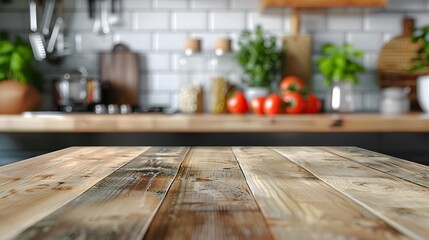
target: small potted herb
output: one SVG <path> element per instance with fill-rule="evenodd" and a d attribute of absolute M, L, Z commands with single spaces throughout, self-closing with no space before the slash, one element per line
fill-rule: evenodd
<path fill-rule="evenodd" d="M 358 73 L 362 73 L 365 72 L 365 68 L 358 62 L 363 56 L 364 52 L 356 50 L 349 44 L 345 44 L 338 46 L 328 43 L 321 48 L 322 57 L 317 61 L 318 69 L 324 76 L 324 81 L 325 85 L 330 86 L 332 90 L 327 100 L 334 111 L 345 112 L 352 112 L 355 110 L 355 106 L 353 94 L 353 86 L 359 83 Z"/>
<path fill-rule="evenodd" d="M 0 114 L 17 114 L 26 111 L 36 110 L 39 106 L 41 102 L 41 95 L 40 91 L 41 85 L 41 79 L 40 75 L 33 66 L 34 60 L 33 54 L 30 46 L 19 37 L 16 38 L 15 41 L 10 41 L 6 34 L 2 33 L 0 37 Z"/>
<path fill-rule="evenodd" d="M 249 101 L 256 97 L 265 96 L 269 93 L 271 85 L 276 81 L 280 71 L 282 62 L 283 51 L 277 48 L 277 38 L 274 36 L 269 36 L 265 34 L 263 29 L 261 26 L 257 26 L 253 32 L 246 30 L 241 33 L 238 44 L 239 46 L 239 50 L 237 54 L 237 59 L 243 71 L 242 80 L 247 86 L 245 93 L 246 97 Z"/>
<path fill-rule="evenodd" d="M 413 60 L 414 65 L 410 69 L 410 71 L 417 72 L 423 72 L 423 74 L 417 78 L 417 95 L 418 101 L 420 106 L 424 111 L 429 113 L 429 75 L 427 75 L 429 64 L 429 26 L 425 26 L 420 28 L 415 29 L 412 35 L 412 41 L 421 44 L 421 45 L 416 54 L 416 56 Z"/>

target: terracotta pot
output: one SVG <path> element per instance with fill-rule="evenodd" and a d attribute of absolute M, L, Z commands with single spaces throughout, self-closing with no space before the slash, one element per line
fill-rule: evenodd
<path fill-rule="evenodd" d="M 0 81 L 0 114 L 19 114 L 25 111 L 33 111 L 38 109 L 41 103 L 42 97 L 40 92 L 30 85 L 24 84 L 14 80 L 9 80 L 5 81 Z"/>

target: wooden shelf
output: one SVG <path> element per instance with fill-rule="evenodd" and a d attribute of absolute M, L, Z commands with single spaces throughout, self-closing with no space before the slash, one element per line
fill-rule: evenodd
<path fill-rule="evenodd" d="M 340 7 L 382 7 L 387 6 L 388 0 L 261 0 L 261 5 L 262 9 L 273 7 L 281 7 L 302 8 L 317 8 Z"/>
<path fill-rule="evenodd" d="M 421 114 L 410 114 L 398 116 L 385 116 L 378 114 L 352 114 L 342 115 L 326 114 L 304 115 L 283 115 L 272 117 L 263 117 L 251 114 L 241 116 L 224 114 L 225 115 L 210 115 L 206 114 L 188 115 L 179 114 L 175 115 L 149 114 L 117 115 L 71 114 L 56 114 L 58 115 L 36 116 L 6 115 L 0 116 L 0 132 L 7 133 L 30 132 L 28 133 L 47 132 L 76 133 L 82 132 L 87 133 L 120 132 L 181 132 L 185 133 L 212 132 L 236 133 L 243 132 L 342 132 L 429 132 L 429 115 Z"/>

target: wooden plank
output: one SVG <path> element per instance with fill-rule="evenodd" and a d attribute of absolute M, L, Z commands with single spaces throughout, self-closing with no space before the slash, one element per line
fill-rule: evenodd
<path fill-rule="evenodd" d="M 138 239 L 142 238 L 149 224 L 178 171 L 180 165 L 187 152 L 188 148 L 180 147 L 173 147 L 169 148 L 151 148 L 102 180 L 83 194 L 39 222 L 35 224 L 19 235 L 16 239 Z"/>
<path fill-rule="evenodd" d="M 285 158 L 276 152 L 266 148 L 244 147 L 234 147 L 233 151 L 261 210 L 265 217 L 276 239 L 406 239 L 406 237 L 361 206 L 334 189 L 301 167 Z"/>
<path fill-rule="evenodd" d="M 75 158 L 78 158 L 83 155 L 102 149 L 103 148 L 97 147 L 89 147 L 85 148 L 73 147 L 64 149 L 32 158 L 12 164 L 7 165 L 0 168 L 0 186 L 4 185 L 8 183 L 20 180 L 23 178 L 31 178 L 39 171 L 54 167 L 65 162 Z"/>
<path fill-rule="evenodd" d="M 273 239 L 263 216 L 259 210 L 230 147 L 216 147 L 204 148 L 200 147 L 192 149 L 184 162 L 178 175 L 147 232 L 145 239 L 203 239 L 207 240 L 214 239 Z"/>
<path fill-rule="evenodd" d="M 111 173 L 148 149 L 147 147 L 141 147 L 119 148 L 114 147 L 112 148 L 106 148 L 84 154 L 78 151 L 76 158 L 70 158 L 62 163 L 54 166 L 49 166 L 52 162 L 47 159 L 41 162 L 41 170 L 31 173 L 27 176 L 20 179 L 4 185 L 0 187 L 0 236 L 5 239 L 11 238 L 26 228 L 53 212 L 78 196 L 102 179 Z M 46 162 L 47 169 L 42 169 Z"/>
<path fill-rule="evenodd" d="M 414 239 L 429 239 L 429 189 L 425 187 L 419 186 L 403 180 L 370 168 L 329 152 L 324 151 L 320 149 L 307 147 L 286 147 L 282 148 L 273 148 L 278 152 L 307 170 L 317 177 L 342 193 L 360 204 L 407 236 Z"/>
<path fill-rule="evenodd" d="M 229 132 L 233 133 L 242 132 L 318 132 L 429 132 L 429 115 L 423 114 L 407 114 L 395 116 L 385 116 L 378 114 L 350 114 L 346 115 L 328 114 L 308 114 L 267 116 L 263 117 L 253 114 L 240 115 L 224 114 L 213 115 L 207 114 L 195 114 L 191 115 L 177 114 L 173 115 L 149 114 L 111 115 L 81 114 L 71 114 L 63 115 L 58 114 L 50 117 L 10 115 L 0 115 L 0 132 L 13 133 L 24 132 L 28 133 L 45 132 L 80 133 L 146 132 L 190 132 L 194 133 L 203 132 Z"/>
<path fill-rule="evenodd" d="M 323 147 L 322 149 L 338 155 L 364 165 L 368 167 L 385 173 L 419 185 L 425 187 L 429 187 L 429 167 L 416 163 L 389 156 L 375 152 L 359 148 L 353 147 Z"/>

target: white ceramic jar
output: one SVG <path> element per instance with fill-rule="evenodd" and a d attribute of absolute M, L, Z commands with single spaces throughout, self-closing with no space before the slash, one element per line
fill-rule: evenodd
<path fill-rule="evenodd" d="M 417 96 L 419 104 L 423 111 L 424 111 L 427 113 L 429 113 L 429 75 L 426 75 L 418 77 L 417 82 Z"/>
<path fill-rule="evenodd" d="M 408 112 L 409 112 L 410 106 L 410 102 L 408 98 L 408 94 L 410 90 L 409 88 L 388 87 L 390 88 L 383 89 L 382 93 L 382 97 L 380 105 L 380 111 L 382 114 L 386 114 L 390 115 L 395 114 L 402 114 Z"/>

